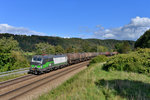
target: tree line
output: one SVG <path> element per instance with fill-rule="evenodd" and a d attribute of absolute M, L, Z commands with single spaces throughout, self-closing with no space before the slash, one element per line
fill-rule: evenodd
<path fill-rule="evenodd" d="M 58 45 L 55 46 L 50 44 L 46 42 L 39 43 L 35 44 L 35 48 L 36 48 L 32 53 L 26 52 L 21 49 L 19 45 L 19 42 L 12 37 L 6 38 L 7 37 L 2 37 L 0 40 L 0 72 L 7 71 L 8 71 L 21 68 L 28 67 L 30 66 L 29 61 L 30 63 L 31 58 L 33 55 L 50 54 L 59 54 L 70 53 L 81 52 L 80 50 L 74 47 L 73 46 L 68 48 L 64 49 L 62 46 Z M 97 46 L 97 50 L 100 51 L 107 51 L 107 48 L 103 46 Z M 30 60 L 26 59 L 29 58 L 30 58 Z"/>
<path fill-rule="evenodd" d="M 108 51 L 114 50 L 115 49 L 115 45 L 119 43 L 121 43 L 128 42 L 131 48 L 134 48 L 134 41 L 121 40 L 105 39 L 107 40 L 93 39 L 89 39 L 73 38 L 63 38 L 59 37 L 45 36 L 41 36 L 33 35 L 29 36 L 23 35 L 17 35 L 5 33 L 1 34 L 0 33 L 0 38 L 6 37 L 7 38 L 13 37 L 13 38 L 19 42 L 19 45 L 22 50 L 26 52 L 32 52 L 36 50 L 36 44 L 41 43 L 49 43 L 50 45 L 55 46 L 59 45 L 64 49 L 70 51 L 88 52 L 92 52 L 95 51 L 96 53 L 97 49 L 97 46 L 102 46 L 107 47 Z M 72 49 L 74 50 L 69 50 Z"/>
<path fill-rule="evenodd" d="M 30 36 L 22 35 L 4 34 L 0 34 L 0 72 L 7 71 L 8 71 L 21 68 L 28 67 L 30 66 L 29 61 L 30 63 L 31 58 L 33 55 L 50 54 L 62 54 L 67 53 L 86 52 L 99 52 L 114 51 L 118 51 L 121 53 L 123 53 L 127 51 L 132 49 L 134 45 L 134 41 L 128 41 L 112 40 L 108 40 L 90 39 L 70 38 L 51 37 L 45 36 Z"/>

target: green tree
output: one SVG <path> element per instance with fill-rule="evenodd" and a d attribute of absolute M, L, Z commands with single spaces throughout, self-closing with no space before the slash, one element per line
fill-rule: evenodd
<path fill-rule="evenodd" d="M 137 47 L 142 48 L 150 48 L 150 30 L 147 30 L 135 43 L 135 48 L 139 48 Z"/>
<path fill-rule="evenodd" d="M 35 45 L 36 49 L 35 53 L 36 51 L 36 54 L 55 54 L 55 47 L 51 45 L 48 43 L 39 43 Z"/>
<path fill-rule="evenodd" d="M 104 52 L 108 51 L 107 47 L 101 46 L 97 46 L 97 52 Z"/>
<path fill-rule="evenodd" d="M 7 39 L 4 37 L 1 39 L 0 40 L 0 52 L 6 53 L 10 53 L 12 50 L 16 51 L 20 50 L 19 45 L 19 44 L 15 39 L 14 41 L 13 37 L 11 37 Z"/>
<path fill-rule="evenodd" d="M 12 68 L 11 66 L 9 70 L 19 69 L 20 68 L 29 67 L 30 66 L 28 61 L 26 57 L 22 54 L 25 54 L 21 51 L 12 51 L 11 54 L 12 62 L 11 63 L 13 64 Z"/>
<path fill-rule="evenodd" d="M 117 52 L 122 53 L 128 53 L 131 49 L 131 48 L 128 42 L 122 42 L 124 43 L 119 43 L 115 45 L 115 47 L 117 51 Z"/>
<path fill-rule="evenodd" d="M 122 53 L 127 53 L 132 50 L 131 49 L 131 48 L 128 42 L 124 42 L 123 45 L 122 49 Z"/>
<path fill-rule="evenodd" d="M 88 43 L 84 43 L 81 47 L 82 47 L 82 51 L 85 52 L 90 52 L 91 48 L 91 47 Z"/>
<path fill-rule="evenodd" d="M 61 47 L 63 46 L 58 45 L 56 46 L 55 47 L 55 54 L 64 54 L 65 50 Z"/>
<path fill-rule="evenodd" d="M 74 52 L 74 48 L 71 46 L 66 49 L 66 53 L 73 53 Z"/>
<path fill-rule="evenodd" d="M 0 39 L 0 69 L 1 73 L 3 71 L 7 71 L 11 70 L 25 67 L 29 67 L 29 64 L 26 58 L 22 55 L 22 51 L 19 47 L 19 43 L 11 37 L 7 39 L 5 38 Z"/>
<path fill-rule="evenodd" d="M 88 52 L 97 52 L 97 46 L 92 46 L 91 48 L 90 46 L 90 51 Z"/>

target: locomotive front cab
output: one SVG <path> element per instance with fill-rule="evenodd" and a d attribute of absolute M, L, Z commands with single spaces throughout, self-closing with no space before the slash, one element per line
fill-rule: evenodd
<path fill-rule="evenodd" d="M 40 74 L 51 71 L 52 70 L 54 66 L 52 65 L 54 65 L 53 56 L 54 55 L 40 56 L 42 55 L 37 56 L 39 55 L 35 56 L 34 56 L 31 61 L 31 66 L 29 70 L 29 73 L 38 74 Z"/>
<path fill-rule="evenodd" d="M 30 64 L 31 65 L 29 71 L 29 73 L 38 74 L 41 72 L 42 71 L 40 71 L 42 67 L 43 59 L 41 56 L 34 56 L 31 61 Z"/>

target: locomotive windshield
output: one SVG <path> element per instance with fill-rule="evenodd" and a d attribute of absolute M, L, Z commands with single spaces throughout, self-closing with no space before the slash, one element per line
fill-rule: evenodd
<path fill-rule="evenodd" d="M 42 59 L 38 57 L 34 57 L 33 60 L 36 61 L 41 61 Z"/>
<path fill-rule="evenodd" d="M 32 58 L 32 62 L 38 63 L 42 64 L 42 60 L 43 61 L 41 57 L 38 57 L 36 56 Z"/>

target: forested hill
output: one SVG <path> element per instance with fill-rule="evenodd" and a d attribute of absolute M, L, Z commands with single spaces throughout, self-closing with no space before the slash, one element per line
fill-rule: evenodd
<path fill-rule="evenodd" d="M 150 30 L 147 30 L 135 43 L 135 48 L 139 48 L 137 47 L 142 48 L 150 48 Z"/>
<path fill-rule="evenodd" d="M 83 48 L 81 49 L 87 52 L 89 48 L 96 49 L 96 46 L 101 45 L 107 47 L 109 49 L 113 49 L 115 48 L 115 44 L 125 42 L 125 40 L 117 40 L 109 39 L 105 40 L 95 39 L 89 39 L 73 38 L 64 38 L 48 36 L 40 36 L 34 35 L 30 36 L 22 35 L 16 35 L 5 33 L 1 33 L 0 36 L 0 38 L 4 37 L 9 38 L 7 37 L 12 37 L 19 42 L 19 46 L 23 49 L 21 50 L 28 51 L 34 51 L 35 49 L 35 44 L 42 42 L 47 42 L 52 45 L 57 46 L 55 45 L 60 45 L 65 49 L 70 48 L 68 47 L 73 47 L 79 49 Z M 127 41 L 133 48 L 134 45 L 134 41 Z"/>

